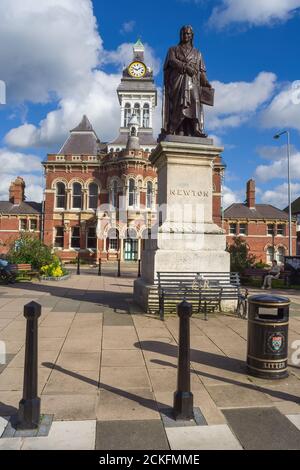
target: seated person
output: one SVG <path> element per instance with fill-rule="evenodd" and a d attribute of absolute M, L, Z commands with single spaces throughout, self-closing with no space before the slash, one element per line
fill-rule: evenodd
<path fill-rule="evenodd" d="M 268 274 L 265 276 L 263 284 L 262 289 L 271 289 L 272 285 L 272 279 L 278 279 L 280 276 L 281 269 L 278 265 L 276 260 L 273 260 L 272 262 L 272 266 Z"/>

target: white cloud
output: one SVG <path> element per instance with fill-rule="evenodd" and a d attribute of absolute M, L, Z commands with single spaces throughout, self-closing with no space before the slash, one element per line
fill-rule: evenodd
<path fill-rule="evenodd" d="M 270 204 L 283 209 L 288 206 L 288 186 L 286 182 L 272 189 L 266 191 L 262 194 L 261 199 L 262 203 Z M 300 196 L 300 183 L 291 183 L 291 189 L 292 201 L 296 199 Z"/>
<path fill-rule="evenodd" d="M 233 23 L 245 23 L 251 26 L 269 25 L 279 21 L 286 21 L 292 17 L 300 6 L 300 0 L 222 0 L 222 4 L 214 8 L 208 23 L 213 27 L 221 29 Z"/>
<path fill-rule="evenodd" d="M 134 20 L 129 20 L 131 21 L 124 22 L 123 24 L 120 32 L 123 34 L 129 33 L 133 31 L 135 27 L 136 23 Z"/>
<path fill-rule="evenodd" d="M 284 145 L 278 146 L 260 146 L 256 148 L 256 152 L 262 159 L 274 161 L 276 160 L 280 160 L 286 156 L 287 154 L 287 147 L 285 143 Z M 291 145 L 290 147 L 292 155 L 297 153 L 297 150 L 295 146 Z"/>
<path fill-rule="evenodd" d="M 41 162 L 39 157 L 35 155 L 25 154 L 11 151 L 5 148 L 1 148 L 0 151 L 1 179 L 0 177 L 0 200 L 8 200 L 8 190 L 11 182 L 18 176 L 24 177 L 26 188 L 25 192 L 27 200 L 33 200 L 39 202 L 42 200 L 43 184 L 43 179 Z"/>
<path fill-rule="evenodd" d="M 13 2 L 3 0 L 0 4 L 0 14 L 1 20 L 0 43 L 9 44 L 5 51 L 0 47 L 0 62 L 5 72 L 4 78 L 7 82 L 11 100 L 19 102 L 39 102 L 50 100 L 57 103 L 57 108 L 47 114 L 37 126 L 29 122 L 9 131 L 5 137 L 5 143 L 15 148 L 23 148 L 55 146 L 59 147 L 68 136 L 69 130 L 78 124 L 84 113 L 89 117 L 101 141 L 111 140 L 118 131 L 120 124 L 120 109 L 116 92 L 121 76 L 120 72 L 124 63 L 129 63 L 132 58 L 132 44 L 127 43 L 120 45 L 116 51 L 104 51 L 102 41 L 97 31 L 96 19 L 93 14 L 93 6 L 91 0 L 44 0 L 40 3 L 33 0 L 17 0 Z M 146 63 L 153 67 L 156 74 L 159 70 L 160 64 L 151 48 L 145 44 Z M 111 64 L 120 69 L 117 73 L 106 73 L 98 68 L 105 64 Z"/>
<path fill-rule="evenodd" d="M 102 49 L 102 41 L 97 31 L 96 19 L 93 14 L 93 8 L 91 0 L 45 0 L 41 1 L 31 0 L 1 0 L 0 7 L 1 26 L 0 31 L 0 44 L 8 46 L 0 48 L 1 79 L 5 81 L 7 86 L 7 103 L 28 101 L 35 102 L 47 102 L 53 92 L 59 97 L 64 96 L 70 92 L 75 93 L 78 85 L 82 87 L 84 80 L 89 78 L 93 69 L 99 64 L 99 53 Z"/>
<path fill-rule="evenodd" d="M 238 191 L 234 191 L 228 187 L 227 186 L 223 186 L 223 208 L 227 208 L 228 207 L 232 204 L 234 203 L 241 202 L 239 199 L 238 195 Z"/>
<path fill-rule="evenodd" d="M 283 152 L 282 158 L 274 161 L 268 165 L 259 165 L 256 169 L 255 174 L 258 179 L 265 182 L 276 178 L 279 179 L 283 179 L 287 178 L 287 154 Z M 300 152 L 291 154 L 290 163 L 291 178 L 295 179 L 300 179 Z"/>
<path fill-rule="evenodd" d="M 103 51 L 102 58 L 102 63 L 107 63 L 114 64 L 121 72 L 125 66 L 129 64 L 131 60 L 132 62 L 133 52 L 132 53 L 133 43 L 122 43 L 116 50 L 112 51 Z M 154 75 L 158 75 L 161 65 L 160 60 L 156 57 L 153 49 L 146 43 L 144 44 L 145 50 L 145 62 L 153 71 Z"/>
<path fill-rule="evenodd" d="M 271 98 L 275 88 L 276 78 L 275 74 L 267 72 L 260 72 L 252 82 L 240 82 L 222 83 L 218 81 L 211 82 L 215 90 L 215 105 L 213 108 L 205 107 L 205 112 L 207 116 L 207 122 L 206 127 L 211 130 L 221 129 L 228 127 L 237 127 L 248 121 L 254 113 L 258 111 L 263 104 Z"/>
<path fill-rule="evenodd" d="M 274 98 L 267 108 L 261 113 L 261 122 L 264 128 L 277 128 L 279 129 L 287 127 L 296 129 L 300 131 L 300 81 L 296 81 L 285 86 Z"/>

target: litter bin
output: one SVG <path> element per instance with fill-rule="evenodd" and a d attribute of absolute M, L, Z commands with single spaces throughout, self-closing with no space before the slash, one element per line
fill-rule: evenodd
<path fill-rule="evenodd" d="M 288 337 L 289 309 L 290 301 L 288 298 L 269 295 L 255 295 L 248 298 L 249 311 L 248 316 L 248 338 L 247 361 L 247 368 L 250 375 L 266 379 L 280 379 L 288 376 L 287 364 L 288 362 Z"/>

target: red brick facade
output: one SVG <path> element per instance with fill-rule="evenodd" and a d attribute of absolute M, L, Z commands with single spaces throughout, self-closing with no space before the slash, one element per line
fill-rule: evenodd
<path fill-rule="evenodd" d="M 273 257 L 280 263 L 284 263 L 284 256 L 288 255 L 289 240 L 288 221 L 288 217 L 285 212 L 268 205 L 256 204 L 255 199 L 255 183 L 253 179 L 247 182 L 246 200 L 246 204 L 234 204 L 225 210 L 224 219 L 224 227 L 226 231 L 228 245 L 232 244 L 236 236 L 242 237 L 246 242 L 249 248 L 251 254 L 255 256 L 257 262 L 271 263 Z M 292 254 L 296 255 L 296 244 L 297 240 L 296 229 L 296 221 L 292 222 Z"/>
<path fill-rule="evenodd" d="M 9 201 L 0 202 L 0 254 L 6 254 L 8 251 L 10 246 L 19 236 L 21 231 L 29 231 L 39 237 L 41 234 L 41 204 L 30 202 L 25 202 L 25 182 L 20 176 L 16 180 L 11 183 L 9 190 Z"/>

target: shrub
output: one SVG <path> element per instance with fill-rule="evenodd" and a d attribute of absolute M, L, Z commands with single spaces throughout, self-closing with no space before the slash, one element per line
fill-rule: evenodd
<path fill-rule="evenodd" d="M 43 244 L 42 241 L 32 234 L 31 233 L 23 232 L 17 240 L 15 240 L 11 243 L 10 248 L 8 254 L 8 258 L 9 262 L 14 264 L 21 263 L 31 264 L 34 270 L 40 270 L 42 266 L 52 264 L 54 255 L 52 253 L 51 248 Z"/>
<path fill-rule="evenodd" d="M 235 237 L 234 243 L 227 248 L 227 249 L 230 254 L 231 272 L 243 272 L 245 269 L 253 266 L 255 262 L 255 256 L 249 253 L 249 249 L 245 242 L 239 237 Z"/>

